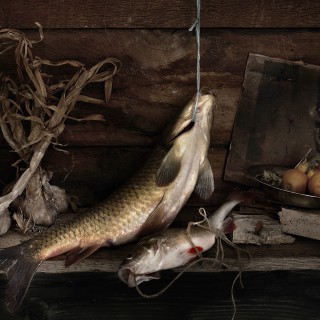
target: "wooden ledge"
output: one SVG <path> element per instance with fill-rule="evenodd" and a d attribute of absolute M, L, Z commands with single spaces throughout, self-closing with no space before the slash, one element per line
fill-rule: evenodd
<path fill-rule="evenodd" d="M 239 245 L 239 248 L 243 249 L 250 253 L 251 258 L 249 261 L 247 255 L 242 254 L 244 267 L 243 271 L 264 271 L 287 270 L 320 270 L 320 242 L 303 238 L 297 238 L 294 244 L 268 245 L 259 246 L 255 245 Z M 103 248 L 88 258 L 65 269 L 63 256 L 43 262 L 37 272 L 53 274 L 88 272 L 117 272 L 120 265 L 124 258 L 130 253 L 134 246 L 134 244 L 113 248 Z M 210 261 L 197 264 L 188 269 L 188 272 L 207 272 L 238 271 L 238 263 L 234 250 L 224 244 L 225 258 L 224 262 L 230 267 L 226 268 L 222 268 Z M 20 234 L 16 232 L 10 231 L 4 236 L 0 237 L 0 247 L 3 248 L 18 244 L 22 241 L 27 240 L 30 236 Z M 215 247 L 204 253 L 204 257 L 215 257 Z M 173 271 L 179 271 L 184 268 L 178 268 Z"/>

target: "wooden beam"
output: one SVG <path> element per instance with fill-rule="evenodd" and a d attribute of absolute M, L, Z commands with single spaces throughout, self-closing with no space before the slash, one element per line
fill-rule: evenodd
<path fill-rule="evenodd" d="M 80 1 L 72 0 L 67 1 L 53 0 L 49 1 L 43 0 L 27 1 L 0 1 L 0 14 L 1 28 L 35 28 L 35 21 L 39 22 L 46 28 L 181 28 L 188 29 L 194 22 L 196 15 L 196 1 L 175 0 L 169 1 L 153 0 L 155 1 L 141 0 L 134 1 L 122 0 L 115 1 L 95 0 Z M 206 28 L 310 28 L 315 28 L 320 26 L 319 18 L 320 8 L 316 1 L 283 0 L 277 1 L 234 0 L 230 1 L 226 0 L 218 1 L 202 0 L 201 25 Z"/>

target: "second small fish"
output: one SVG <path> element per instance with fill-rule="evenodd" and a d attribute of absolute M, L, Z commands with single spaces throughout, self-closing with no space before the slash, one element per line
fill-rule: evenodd
<path fill-rule="evenodd" d="M 134 287 L 142 282 L 160 278 L 160 271 L 174 268 L 182 266 L 197 258 L 198 254 L 211 248 L 214 244 L 218 235 L 216 230 L 226 233 L 230 232 L 235 229 L 232 219 L 226 219 L 233 208 L 241 202 L 250 200 L 254 197 L 254 193 L 243 191 L 233 191 L 228 197 L 226 201 L 208 218 L 209 228 L 204 224 L 191 226 L 188 237 L 187 230 L 183 228 L 174 228 L 168 229 L 160 233 L 145 238 L 140 241 L 134 250 L 123 262 L 119 269 L 118 274 L 119 278 L 130 287 Z"/>

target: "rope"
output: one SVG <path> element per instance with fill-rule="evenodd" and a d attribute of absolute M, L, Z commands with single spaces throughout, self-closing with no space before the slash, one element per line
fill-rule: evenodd
<path fill-rule="evenodd" d="M 193 31 L 195 28 L 196 33 L 197 49 L 197 64 L 196 68 L 197 78 L 197 88 L 196 101 L 195 106 L 193 111 L 192 120 L 195 121 L 196 113 L 197 111 L 200 94 L 200 20 L 201 4 L 201 0 L 196 0 L 197 2 L 197 17 L 195 21 L 191 27 L 190 26 L 189 31 Z"/>

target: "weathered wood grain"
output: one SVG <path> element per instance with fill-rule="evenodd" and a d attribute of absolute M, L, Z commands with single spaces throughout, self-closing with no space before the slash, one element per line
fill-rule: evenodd
<path fill-rule="evenodd" d="M 104 198 L 117 187 L 123 183 L 134 174 L 146 160 L 153 148 L 137 147 L 98 147 L 94 148 L 86 147 L 75 147 L 73 148 L 65 148 L 67 154 L 60 151 L 52 150 L 48 150 L 43 162 L 43 166 L 54 173 L 52 181 L 55 184 L 65 189 L 68 195 L 76 197 L 82 206 L 87 206 L 96 203 Z M 234 184 L 223 181 L 223 170 L 227 155 L 227 148 L 210 148 L 209 153 L 209 160 L 212 166 L 215 177 L 216 190 L 213 196 L 207 201 L 202 201 L 194 194 L 189 201 L 189 205 L 199 206 L 200 205 L 213 206 L 222 201 Z M 0 150 L 0 176 L 2 181 L 6 183 L 10 182 L 15 177 L 16 169 L 9 166 L 18 159 L 7 148 Z"/>
<path fill-rule="evenodd" d="M 65 268 L 64 261 L 58 260 L 47 261 L 42 264 L 37 272 L 50 273 L 63 273 L 70 272 L 74 273 L 81 272 L 116 272 L 124 258 L 131 252 L 127 248 L 127 251 L 117 252 L 120 255 L 113 254 L 112 256 L 106 255 L 99 259 L 89 258 L 84 261 L 72 266 Z M 245 271 L 266 271 L 289 270 L 320 270 L 320 259 L 318 256 L 317 258 L 301 256 L 283 258 L 281 257 L 267 256 L 269 257 L 261 257 L 257 259 L 253 259 L 242 269 Z M 211 272 L 234 271 L 239 271 L 239 266 L 235 258 L 227 258 L 223 261 L 230 267 L 226 270 L 209 263 L 204 263 L 200 268 L 199 266 L 191 267 L 187 272 Z M 182 271 L 182 268 L 176 268 L 176 272 Z M 214 258 L 214 254 L 212 252 L 210 257 Z M 294 250 L 289 253 L 293 254 Z"/>
<path fill-rule="evenodd" d="M 35 320 L 45 319 L 50 320 L 85 320 L 92 319 L 96 320 L 115 319 L 121 320 L 152 319 L 159 320 L 194 319 L 205 320 L 210 319 L 221 320 L 232 319 L 233 307 L 231 299 L 231 285 L 237 273 L 230 272 L 221 274 L 205 273 L 186 273 L 168 290 L 163 294 L 155 299 L 146 299 L 139 296 L 135 289 L 127 288 L 113 273 L 95 273 L 56 275 L 36 275 L 20 311 L 12 316 L 5 309 L 3 298 L 3 290 L 0 290 L 0 314 L 2 320 L 20 320 L 24 319 Z M 237 282 L 234 293 L 237 310 L 236 320 L 317 320 L 319 313 L 319 272 L 314 271 L 304 272 L 291 272 L 246 272 L 242 274 L 243 288 Z M 173 275 L 169 272 L 162 276 L 161 280 L 147 283 L 143 290 L 149 293 L 156 292 L 172 279 Z M 4 288 L 5 280 L 0 280 L 0 289 Z"/>
<path fill-rule="evenodd" d="M 116 57 L 122 61 L 122 67 L 118 76 L 116 76 L 110 103 L 106 106 L 79 105 L 73 112 L 74 116 L 82 117 L 92 113 L 102 113 L 106 119 L 105 123 L 69 121 L 64 133 L 60 137 L 60 142 L 80 146 L 86 145 L 91 146 L 141 146 L 152 145 L 164 128 L 192 96 L 196 89 L 196 43 L 193 35 L 183 30 L 129 30 L 50 30 L 45 31 L 44 42 L 34 46 L 35 55 L 55 61 L 66 59 L 76 59 L 82 61 L 89 67 L 106 57 Z M 203 30 L 201 44 L 201 84 L 215 89 L 218 95 L 218 106 L 216 110 L 211 142 L 214 145 L 229 145 L 233 125 L 241 90 L 247 58 L 250 52 L 294 61 L 299 60 L 312 64 L 320 65 L 320 30 L 222 30 Z M 14 63 L 10 57 L 11 51 L 0 56 L 1 71 L 13 73 L 15 69 Z M 88 92 L 97 97 L 102 97 L 103 87 L 89 87 Z M 27 31 L 31 38 L 38 38 L 37 31 Z M 71 71 L 62 69 L 58 72 L 61 78 Z"/>
<path fill-rule="evenodd" d="M 317 106 L 319 93 L 318 89 L 320 78 L 320 66 L 311 65 L 280 59 L 271 58 L 261 55 L 250 54 L 248 58 L 242 92 L 234 125 L 229 156 L 225 171 L 225 180 L 241 183 L 248 183 L 245 173 L 250 166 L 262 164 L 267 165 L 275 165 L 287 167 L 294 167 L 306 153 L 310 149 L 315 151 L 319 149 L 318 140 L 318 116 Z"/>
<path fill-rule="evenodd" d="M 194 34 L 187 31 L 195 17 L 195 1 L 174 0 L 169 2 L 155 1 L 115 1 L 97 0 L 77 1 L 45 0 L 7 1 L 0 0 L 0 27 L 24 28 L 33 40 L 39 37 L 34 22 L 38 21 L 44 26 L 45 40 L 35 47 L 34 55 L 51 60 L 74 59 L 82 61 L 89 67 L 106 57 L 116 57 L 122 61 L 122 68 L 115 80 L 110 103 L 106 107 L 78 104 L 73 116 L 83 117 L 91 113 L 102 113 L 107 121 L 103 123 L 68 121 L 66 129 L 60 138 L 60 142 L 68 144 L 68 155 L 50 150 L 42 165 L 54 171 L 54 183 L 64 187 L 69 194 L 79 198 L 82 206 L 90 206 L 103 198 L 132 174 L 148 154 L 150 149 L 165 126 L 185 104 L 196 91 L 196 43 Z M 193 195 L 177 219 L 182 222 L 195 217 L 198 207 L 205 206 L 209 210 L 220 204 L 235 184 L 223 181 L 223 174 L 246 63 L 249 52 L 295 61 L 299 60 L 320 66 L 320 8 L 317 2 L 292 0 L 268 1 L 216 1 L 202 0 L 201 61 L 201 84 L 215 89 L 219 98 L 212 135 L 209 157 L 216 179 L 216 191 L 209 201 L 203 202 Z M 244 271 L 297 270 L 320 270 L 319 242 L 300 238 L 295 244 L 276 246 L 241 246 L 250 252 L 252 259 L 245 264 Z M 45 262 L 37 275 L 57 273 L 61 276 L 68 273 L 97 272 L 112 273 L 115 278 L 121 260 L 132 250 L 132 244 L 120 248 L 102 249 L 86 260 L 66 269 L 62 257 Z M 280 308 L 280 304 L 275 304 L 279 311 L 272 319 L 297 319 L 306 315 L 308 319 L 317 319 L 318 314 L 310 303 L 299 313 L 289 299 L 282 299 L 287 308 Z M 14 176 L 15 170 L 9 167 L 15 158 L 6 148 L 0 150 L 0 180 L 6 181 Z M 53 305 L 49 319 L 70 318 L 70 312 L 88 318 L 88 314 L 79 309 L 79 300 L 70 304 L 64 301 L 66 308 L 61 311 Z M 247 306 L 240 307 L 239 319 L 267 319 L 264 300 L 255 301 L 257 307 L 249 311 Z M 204 319 L 220 316 L 219 312 L 205 311 L 212 302 L 192 310 L 188 309 L 185 318 Z M 15 65 L 8 52 L 0 56 L 0 72 L 14 73 Z M 209 263 L 192 267 L 190 274 L 209 272 L 213 274 L 224 270 Z M 0 248 L 18 243 L 26 237 L 10 232 L 6 237 L 0 237 Z M 226 263 L 230 264 L 228 271 L 237 271 L 237 262 L 234 252 L 226 247 Z M 46 302 L 37 304 L 27 317 L 38 320 L 42 305 L 47 308 Z M 102 98 L 103 87 L 88 88 L 87 92 L 97 97 Z M 174 305 L 175 315 L 167 313 L 165 318 L 177 319 L 183 308 Z M 96 312 L 105 316 L 104 304 L 95 303 Z M 62 69 L 58 72 L 59 79 L 70 74 L 70 70 Z M 120 319 L 119 310 L 115 306 L 109 314 Z M 231 303 L 226 311 L 221 312 L 221 319 L 230 315 Z M 214 249 L 205 254 L 214 257 Z M 0 137 L 0 146 L 7 145 Z M 183 297 L 183 306 L 190 301 Z M 150 319 L 150 313 L 146 314 L 145 319 Z M 136 306 L 134 297 L 131 307 Z M 175 274 L 182 269 L 174 269 Z M 255 286 L 263 284 L 256 281 Z M 126 313 L 123 318 L 130 319 Z M 162 315 L 162 306 L 158 313 Z M 113 305 L 109 300 L 108 307 Z M 199 303 L 203 296 L 199 295 Z M 191 283 L 186 286 L 192 288 Z"/>
<path fill-rule="evenodd" d="M 245 253 L 242 253 L 242 263 L 244 271 L 261 271 L 284 270 L 320 270 L 320 242 L 303 238 L 298 238 L 295 243 L 269 246 L 267 245 L 260 246 L 254 245 L 239 245 L 239 247 L 249 253 L 251 257 L 250 260 Z M 64 265 L 64 255 L 44 262 L 37 271 L 41 273 L 94 272 L 116 272 L 124 258 L 132 251 L 134 244 L 130 244 L 119 247 L 101 249 L 86 259 L 67 268 Z M 222 267 L 215 262 L 208 261 L 192 266 L 187 272 L 211 272 L 234 271 L 239 270 L 239 262 L 235 251 L 224 244 L 225 257 L 224 262 L 228 267 Z M 26 240 L 31 237 L 10 230 L 7 235 L 0 237 L 0 248 L 12 246 Z M 216 248 L 214 247 L 204 254 L 204 257 L 209 257 L 214 258 Z M 182 271 L 183 267 L 173 269 L 176 272 Z"/>
<path fill-rule="evenodd" d="M 290 244 L 268 245 L 237 245 L 251 255 L 249 259 L 247 254 L 243 251 L 241 255 L 243 268 L 244 271 L 261 271 L 284 270 L 319 270 L 320 266 L 320 242 L 305 238 L 297 237 L 296 241 Z M 70 272 L 74 273 L 83 272 L 116 272 L 124 258 L 130 253 L 135 244 L 130 244 L 119 247 L 101 249 L 83 261 L 66 268 L 64 265 L 64 256 L 60 256 L 45 262 L 41 265 L 38 271 L 40 273 L 66 273 Z M 192 266 L 187 272 L 212 272 L 235 271 L 239 270 L 239 262 L 235 251 L 228 246 L 224 244 L 225 257 L 224 261 L 228 266 L 228 268 L 222 267 L 215 262 L 208 261 Z M 0 248 L 8 247 L 19 244 L 21 241 L 25 241 L 31 237 L 30 235 L 22 234 L 15 231 L 9 231 L 6 235 L 0 237 Z M 62 224 L 66 221 L 75 218 L 77 214 L 64 214 L 59 217 L 56 224 Z M 203 255 L 214 259 L 216 247 L 213 247 Z M 175 268 L 173 272 L 180 272 L 183 268 Z M 191 211 L 189 211 L 189 221 L 191 221 L 190 215 Z M 182 215 L 188 211 L 183 210 Z M 191 214 L 196 215 L 195 210 Z"/>
<path fill-rule="evenodd" d="M 280 221 L 281 221 L 282 229 L 285 232 L 293 235 L 297 235 L 314 239 L 320 240 L 319 228 L 320 222 L 320 216 L 318 210 L 309 211 L 307 210 L 301 210 L 293 208 L 287 208 L 283 207 L 279 213 Z"/>
<path fill-rule="evenodd" d="M 294 237 L 284 233 L 281 229 L 281 224 L 280 224 L 276 215 L 272 219 L 269 215 L 259 214 L 255 215 L 251 214 L 247 215 L 235 213 L 232 213 L 232 217 L 236 226 L 235 230 L 232 233 L 232 239 L 233 243 L 240 244 L 250 244 L 261 245 L 265 244 L 270 245 L 278 245 L 284 243 L 292 243 L 296 240 Z"/>
<path fill-rule="evenodd" d="M 0 15 L 1 27 L 34 28 L 35 21 L 39 21 L 45 28 L 175 28 L 190 28 L 196 16 L 196 2 L 181 0 L 166 1 L 156 0 L 151 2 L 146 0 L 131 1 L 125 0 L 116 1 L 97 0 L 77 1 L 73 0 L 69 1 L 54 0 L 48 1 L 42 0 L 30 1 L 7 1 L 1 0 Z M 226 28 L 243 28 L 247 27 L 262 28 L 277 28 L 281 27 L 290 28 L 314 28 L 320 25 L 319 19 L 320 9 L 317 1 L 298 0 L 264 1 L 247 0 L 243 1 L 235 0 L 230 1 L 226 0 L 218 1 L 202 0 L 201 22 L 203 27 Z"/>

